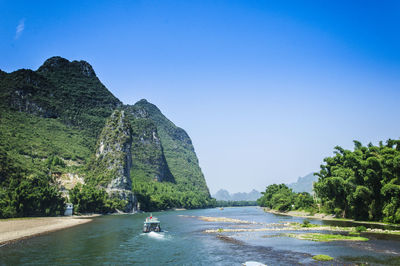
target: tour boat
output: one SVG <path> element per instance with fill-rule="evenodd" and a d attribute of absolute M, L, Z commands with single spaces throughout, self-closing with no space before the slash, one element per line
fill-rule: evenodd
<path fill-rule="evenodd" d="M 148 217 L 147 217 L 145 221 L 144 220 L 143 232 L 147 233 L 152 231 L 156 232 L 160 232 L 161 231 L 160 222 L 158 219 L 159 218 L 153 217 L 152 215 Z"/>

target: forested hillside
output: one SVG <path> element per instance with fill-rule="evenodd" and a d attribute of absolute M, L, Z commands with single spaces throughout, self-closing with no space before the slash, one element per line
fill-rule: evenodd
<path fill-rule="evenodd" d="M 133 209 L 139 201 L 143 209 L 162 209 L 176 207 L 198 208 L 213 204 L 189 137 L 183 130 L 176 127 L 153 105 L 142 101 L 134 106 L 125 106 L 100 82 L 90 64 L 84 61 L 72 61 L 59 57 L 51 57 L 36 71 L 24 69 L 10 73 L 0 72 L 0 218 L 13 217 L 62 214 L 65 200 L 73 201 L 78 212 L 111 212 L 117 209 L 127 210 L 128 194 L 120 193 L 118 186 L 109 186 L 116 183 L 115 174 L 119 172 L 116 161 L 120 145 L 129 148 L 129 152 L 121 151 L 120 156 L 129 156 L 129 174 L 125 173 L 121 177 L 129 179 L 130 189 L 139 194 L 131 200 Z M 111 126 L 113 112 L 118 111 L 127 117 L 123 127 Z M 131 109 L 146 110 L 150 114 L 147 118 L 139 116 Z M 110 153 L 98 152 L 106 144 Z M 127 135 L 128 143 L 123 142 L 123 130 Z"/>

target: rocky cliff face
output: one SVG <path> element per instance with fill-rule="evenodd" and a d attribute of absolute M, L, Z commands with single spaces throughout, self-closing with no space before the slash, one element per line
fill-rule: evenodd
<path fill-rule="evenodd" d="M 134 198 L 132 192 L 132 183 L 130 174 L 130 170 L 132 166 L 132 156 L 131 152 L 132 142 L 132 131 L 131 126 L 126 116 L 124 111 L 115 110 L 104 127 L 100 135 L 97 146 L 94 165 L 97 176 L 100 180 L 100 184 L 105 187 L 107 192 L 111 195 L 127 201 L 127 205 L 124 211 L 127 212 L 131 212 L 134 208 Z"/>

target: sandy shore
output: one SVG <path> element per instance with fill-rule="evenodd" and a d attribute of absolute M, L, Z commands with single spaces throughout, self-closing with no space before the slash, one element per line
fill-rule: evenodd
<path fill-rule="evenodd" d="M 267 208 L 263 208 L 264 211 L 267 212 L 279 215 L 289 216 L 298 217 L 315 219 L 328 220 L 338 220 L 332 215 L 320 213 L 317 213 L 313 215 L 309 215 L 307 212 L 301 211 L 294 211 L 282 212 L 275 210 Z"/>
<path fill-rule="evenodd" d="M 92 221 L 91 216 L 87 216 L 83 217 L 82 216 L 78 217 L 48 217 L 30 218 L 12 219 L 0 220 L 0 246 L 17 240 L 28 238 L 39 235 L 63 229 L 75 226 L 86 223 Z"/>
<path fill-rule="evenodd" d="M 262 207 L 265 212 L 281 215 L 289 216 L 306 218 L 323 220 L 334 221 L 351 222 L 357 224 L 366 224 L 377 225 L 381 225 L 385 226 L 386 225 L 396 227 L 400 227 L 400 225 L 396 224 L 390 224 L 381 222 L 371 221 L 357 221 L 353 219 L 350 219 L 336 218 L 332 215 L 328 214 L 318 213 L 311 215 L 306 212 L 302 211 L 296 211 L 282 212 L 267 208 Z"/>

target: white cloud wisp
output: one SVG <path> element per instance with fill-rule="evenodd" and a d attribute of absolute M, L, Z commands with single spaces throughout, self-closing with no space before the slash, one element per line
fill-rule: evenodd
<path fill-rule="evenodd" d="M 25 19 L 22 19 L 19 23 L 17 27 L 16 26 L 16 30 L 15 39 L 18 39 L 22 34 L 24 30 L 25 26 Z"/>

